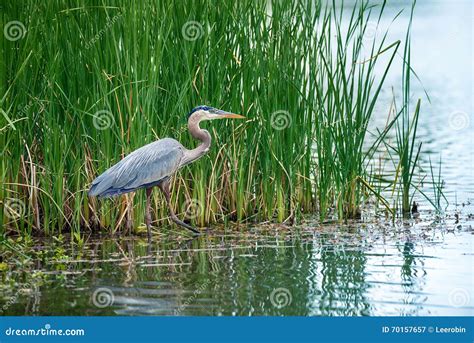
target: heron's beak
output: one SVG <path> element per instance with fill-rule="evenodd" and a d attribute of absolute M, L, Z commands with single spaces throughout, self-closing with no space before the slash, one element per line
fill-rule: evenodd
<path fill-rule="evenodd" d="M 241 119 L 245 119 L 245 117 L 241 115 L 225 111 L 218 109 L 212 109 L 212 113 L 218 115 L 214 118 L 218 119 L 225 118 Z"/>
<path fill-rule="evenodd" d="M 224 114 L 220 115 L 221 118 L 228 118 L 241 119 L 245 119 L 245 117 L 241 115 L 237 114 L 229 113 Z"/>

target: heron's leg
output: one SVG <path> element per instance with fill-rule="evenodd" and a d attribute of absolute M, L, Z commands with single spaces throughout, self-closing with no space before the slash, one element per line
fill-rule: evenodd
<path fill-rule="evenodd" d="M 197 234 L 201 233 L 200 232 L 191 226 L 187 224 L 180 220 L 179 219 L 174 212 L 171 205 L 170 196 L 169 182 L 167 179 L 158 185 L 162 192 L 164 193 L 169 210 L 170 216 L 173 221 L 177 224 L 188 229 L 189 230 Z"/>
<path fill-rule="evenodd" d="M 147 228 L 148 239 L 150 240 L 151 238 L 151 212 L 150 214 L 151 208 L 151 203 L 152 187 L 146 189 L 146 202 L 145 217 L 145 221 Z"/>

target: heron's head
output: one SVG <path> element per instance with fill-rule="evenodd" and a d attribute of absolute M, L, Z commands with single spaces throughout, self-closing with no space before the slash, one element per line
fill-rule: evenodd
<path fill-rule="evenodd" d="M 224 119 L 225 118 L 244 119 L 245 117 L 241 115 L 228 112 L 205 105 L 201 105 L 194 108 L 188 113 L 188 121 L 193 120 L 201 121 L 202 120 Z"/>

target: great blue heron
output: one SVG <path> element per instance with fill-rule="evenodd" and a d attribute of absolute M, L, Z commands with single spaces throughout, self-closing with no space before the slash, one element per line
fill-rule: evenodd
<path fill-rule="evenodd" d="M 151 235 L 151 227 L 150 200 L 153 186 L 158 186 L 165 196 L 171 218 L 175 223 L 196 233 L 200 233 L 194 228 L 178 219 L 172 208 L 170 200 L 170 179 L 176 171 L 207 153 L 211 144 L 211 136 L 207 130 L 201 129 L 199 125 L 200 121 L 227 118 L 246 118 L 240 115 L 231 113 L 208 106 L 197 106 L 188 113 L 188 129 L 192 137 L 201 141 L 200 145 L 194 149 L 189 150 L 176 140 L 169 138 L 161 139 L 135 150 L 95 179 L 89 191 L 89 195 L 107 198 L 135 191 L 142 188 L 146 188 L 146 201 L 145 220 L 149 239 Z"/>

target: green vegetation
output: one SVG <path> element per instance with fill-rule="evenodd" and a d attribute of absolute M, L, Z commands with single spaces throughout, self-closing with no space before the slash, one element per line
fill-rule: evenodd
<path fill-rule="evenodd" d="M 362 3 L 360 7 L 354 6 L 347 28 L 343 31 L 342 26 L 343 10 L 335 7 L 324 16 L 325 20 L 320 30 L 322 34 L 310 62 L 316 97 L 314 112 L 316 125 L 314 138 L 318 156 L 316 185 L 319 202 L 320 217 L 324 219 L 330 206 L 335 206 L 339 218 L 357 218 L 360 214 L 360 203 L 362 199 L 361 186 L 366 184 L 366 164 L 386 134 L 387 130 L 381 133 L 369 149 L 363 144 L 367 142 L 368 125 L 386 76 L 392 64 L 400 43 L 386 44 L 386 33 L 379 42 L 374 39 L 370 42 L 364 41 L 368 23 L 378 26 L 384 7 L 380 9 L 378 20 L 372 22 L 371 11 L 368 3 Z M 382 75 L 376 75 L 375 67 L 386 54 L 389 58 L 384 62 Z M 364 55 L 368 50 L 370 55 Z"/>
<path fill-rule="evenodd" d="M 419 158 L 422 144 L 416 142 L 416 135 L 420 111 L 421 99 L 417 102 L 413 117 L 410 122 L 410 90 L 412 70 L 411 69 L 411 49 L 410 34 L 414 9 L 412 6 L 412 11 L 406 37 L 404 52 L 404 61 L 402 69 L 402 105 L 400 120 L 396 120 L 396 145 L 393 149 L 397 157 L 394 161 L 398 161 L 396 168 L 395 180 L 393 183 L 393 193 L 397 185 L 399 179 L 402 199 L 402 212 L 409 215 L 411 208 L 411 196 L 412 180 Z"/>
<path fill-rule="evenodd" d="M 429 158 L 429 175 L 423 178 L 424 181 L 428 176 L 430 180 L 428 181 L 432 189 L 433 195 L 431 196 L 421 189 L 415 186 L 417 191 L 419 191 L 424 197 L 432 206 L 435 210 L 437 215 L 443 214 L 449 204 L 449 202 L 444 193 L 443 189 L 444 185 L 444 181 L 442 178 L 442 160 L 440 155 L 438 164 L 438 168 L 437 173 L 432 163 L 431 158 Z"/>
<path fill-rule="evenodd" d="M 214 122 L 207 126 L 214 138 L 214 146 L 206 157 L 183 170 L 174 180 L 172 201 L 181 217 L 192 200 L 202 208 L 193 219 L 199 225 L 232 220 L 293 222 L 303 213 L 318 213 L 322 220 L 334 211 L 339 219 L 354 218 L 360 214 L 360 205 L 366 196 L 373 195 L 388 207 L 367 168 L 374 154 L 396 122 L 400 166 L 395 179 L 401 175 L 405 210 L 405 187 L 410 185 L 419 152 L 412 156 L 419 110 L 415 111 L 416 120 L 407 130 L 408 93 L 404 93 L 402 123 L 398 115 L 374 138 L 368 134 L 368 126 L 387 74 L 395 63 L 404 63 L 404 73 L 408 78 L 411 70 L 397 55 L 400 42 L 387 42 L 386 33 L 368 43 L 367 29 L 379 21 L 384 12 L 385 2 L 376 8 L 361 0 L 354 6 L 347 25 L 343 25 L 344 9 L 310 0 L 298 2 L 284 1 L 140 1 L 132 5 L 123 0 L 100 2 L 96 6 L 85 0 L 72 3 L 63 0 L 40 2 L 29 0 L 5 4 L 3 11 L 2 28 L 14 21 L 21 21 L 20 36 L 2 37 L 0 72 L 0 169 L 1 233 L 12 232 L 28 235 L 35 231 L 55 236 L 68 231 L 80 243 L 82 230 L 102 229 L 111 232 L 139 227 L 143 219 L 145 202 L 143 192 L 106 201 L 89 200 L 86 190 L 95 177 L 134 149 L 164 136 L 176 138 L 191 149 L 197 143 L 187 134 L 186 113 L 197 104 L 206 104 L 245 115 L 249 119 L 244 122 Z M 155 192 L 153 208 L 159 226 L 167 216 L 166 206 L 159 192 Z"/>

